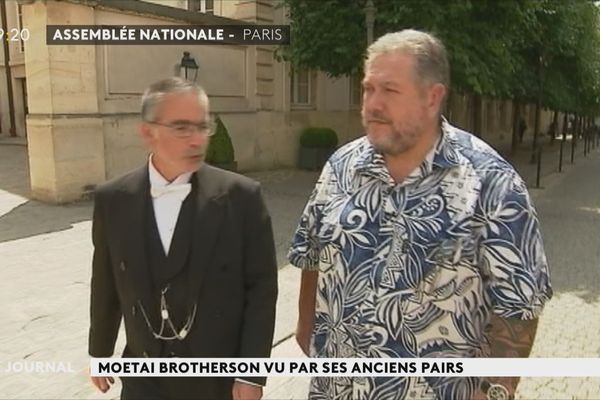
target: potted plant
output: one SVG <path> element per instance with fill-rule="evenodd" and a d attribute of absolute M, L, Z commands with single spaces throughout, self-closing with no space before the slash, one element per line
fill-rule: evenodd
<path fill-rule="evenodd" d="M 233 145 L 227 129 L 218 114 L 215 121 L 216 125 L 216 131 L 214 135 L 210 137 L 210 141 L 206 153 L 206 162 L 214 166 L 232 171 L 237 171 L 237 162 L 235 161 Z"/>
<path fill-rule="evenodd" d="M 328 159 L 335 150 L 338 143 L 338 138 L 336 133 L 332 128 L 316 127 L 310 127 L 302 130 L 300 138 L 299 164 L 301 169 L 318 170 L 322 169 Z"/>

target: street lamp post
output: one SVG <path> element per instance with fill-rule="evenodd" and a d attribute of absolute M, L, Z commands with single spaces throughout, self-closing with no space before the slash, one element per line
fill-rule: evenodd
<path fill-rule="evenodd" d="M 534 131 L 531 159 L 531 163 L 535 162 L 538 155 L 538 141 L 540 133 L 541 104 L 542 100 L 544 84 L 545 62 L 543 55 L 540 55 L 538 59 L 538 92 L 536 108 L 535 114 Z"/>
<path fill-rule="evenodd" d="M 191 80 L 192 82 L 196 82 L 199 67 L 194 58 L 190 56 L 190 52 L 184 51 L 184 54 L 180 62 L 180 66 L 184 71 L 184 76 L 186 80 Z"/>

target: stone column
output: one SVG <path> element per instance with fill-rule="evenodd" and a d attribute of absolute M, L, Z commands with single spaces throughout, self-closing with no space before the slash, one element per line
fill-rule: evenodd
<path fill-rule="evenodd" d="M 250 63 L 249 68 L 251 82 L 249 86 L 249 97 L 254 103 L 256 111 L 255 118 L 255 130 L 256 134 L 253 145 L 253 151 L 254 167 L 259 168 L 264 168 L 274 165 L 280 164 L 279 159 L 282 153 L 289 151 L 288 138 L 284 136 L 283 131 L 277 130 L 282 124 L 281 114 L 274 111 L 280 106 L 275 103 L 276 89 L 282 89 L 276 86 L 275 71 L 275 62 L 273 56 L 274 46 L 257 46 L 249 46 L 248 53 Z M 274 3 L 269 0 L 240 0 L 235 3 L 235 9 L 232 18 L 254 23 L 258 25 L 269 25 L 282 22 L 275 20 L 275 14 Z"/>
<path fill-rule="evenodd" d="M 273 95 L 274 97 L 274 62 L 273 58 L 274 46 L 252 46 L 249 51 L 255 51 L 254 58 L 256 61 L 256 92 L 257 110 L 273 110 L 274 106 Z M 269 0 L 243 0 L 236 3 L 234 18 L 258 24 L 267 25 L 274 23 L 274 4 Z"/>
<path fill-rule="evenodd" d="M 46 26 L 75 24 L 94 25 L 94 9 L 84 5 L 49 0 L 23 5 L 24 26 L 29 28 L 31 36 L 25 47 L 25 57 L 29 112 L 27 124 L 32 197 L 43 201 L 61 203 L 79 199 L 99 183 L 105 181 L 104 144 L 102 122 L 98 110 L 98 96 L 96 70 L 96 46 L 82 45 L 46 46 Z"/>

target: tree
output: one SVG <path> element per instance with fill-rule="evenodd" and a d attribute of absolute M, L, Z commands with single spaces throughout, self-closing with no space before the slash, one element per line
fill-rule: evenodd
<path fill-rule="evenodd" d="M 277 56 L 290 62 L 297 67 L 305 67 L 323 71 L 333 77 L 354 73 L 360 69 L 366 42 L 364 15 L 361 6 L 362 1 L 350 0 L 329 0 L 316 2 L 293 0 L 284 0 L 282 4 L 286 7 L 291 20 L 290 24 L 292 45 L 281 47 L 277 50 Z"/>
<path fill-rule="evenodd" d="M 450 2 L 443 0 L 398 1 L 374 0 L 376 8 L 375 36 L 407 28 L 412 28 L 433 32 L 444 42 L 448 50 L 451 67 L 452 90 L 473 95 L 480 100 L 482 96 L 514 100 L 520 103 L 535 103 L 555 110 L 590 114 L 597 114 L 600 103 L 600 34 L 598 5 L 588 0 L 458 0 Z M 282 0 L 290 18 L 292 39 L 291 45 L 278 49 L 278 56 L 294 65 L 320 70 L 334 77 L 353 73 L 361 69 L 366 51 L 365 0 L 324 0 L 317 2 L 302 0 Z"/>

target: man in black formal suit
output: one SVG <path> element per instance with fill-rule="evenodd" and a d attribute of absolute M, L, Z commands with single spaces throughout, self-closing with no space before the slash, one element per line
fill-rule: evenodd
<path fill-rule="evenodd" d="M 112 357 L 121 319 L 124 319 L 127 342 L 123 357 L 269 357 L 273 336 L 277 287 L 277 269 L 271 222 L 257 183 L 245 177 L 204 164 L 203 159 L 211 131 L 207 96 L 199 86 L 178 78 L 169 78 L 151 85 L 142 97 L 142 122 L 139 130 L 150 155 L 147 163 L 138 169 L 103 185 L 96 191 L 92 233 L 94 246 L 91 286 L 91 323 L 89 335 L 89 354 L 93 357 Z M 176 378 L 123 378 L 121 398 L 257 399 L 261 397 L 265 378 Z M 92 377 L 93 383 L 104 393 L 113 382 L 111 378 Z"/>

